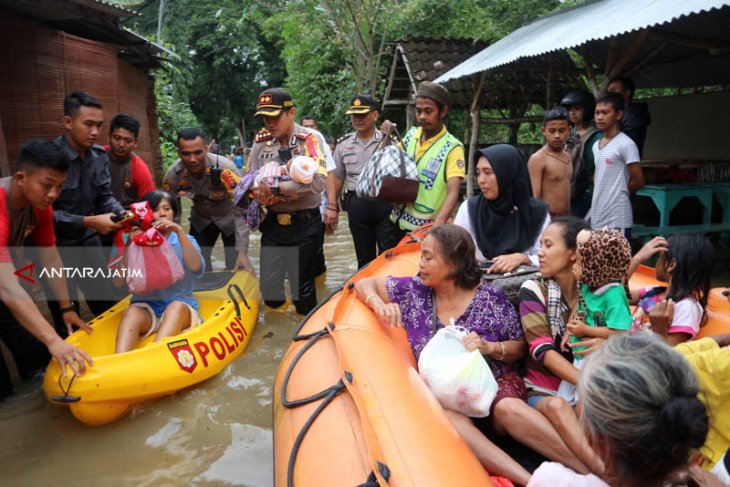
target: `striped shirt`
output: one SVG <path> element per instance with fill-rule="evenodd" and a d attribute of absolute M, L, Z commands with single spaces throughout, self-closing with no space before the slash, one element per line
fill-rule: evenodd
<path fill-rule="evenodd" d="M 592 147 L 595 163 L 595 172 L 594 189 L 590 214 L 591 226 L 596 230 L 604 227 L 625 229 L 633 227 L 633 216 L 629 190 L 629 176 L 628 165 L 640 162 L 639 152 L 635 143 L 624 132 L 620 132 L 601 149 L 599 140 Z"/>
<path fill-rule="evenodd" d="M 544 359 L 548 351 L 552 350 L 562 355 L 571 364 L 573 360 L 571 352 L 560 352 L 560 345 L 563 336 L 562 332 L 554 336 L 548 316 L 547 292 L 547 280 L 543 279 L 527 280 L 521 287 L 519 296 L 520 300 L 519 313 L 522 326 L 529 349 L 529 353 L 525 361 L 526 370 L 525 383 L 530 392 L 536 392 L 542 395 L 555 395 L 562 379 L 553 374 L 544 364 Z M 561 310 L 564 323 L 568 321 L 571 311 L 566 301 L 561 295 Z"/>

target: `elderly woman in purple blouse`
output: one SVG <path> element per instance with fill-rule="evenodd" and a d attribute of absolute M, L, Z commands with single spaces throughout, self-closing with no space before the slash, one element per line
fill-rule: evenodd
<path fill-rule="evenodd" d="M 395 277 L 362 279 L 355 287 L 358 297 L 372 309 L 385 326 L 404 326 L 412 350 L 417 360 L 426 344 L 439 328 L 453 324 L 469 330 L 463 342 L 468 350 L 478 349 L 489 361 L 500 389 L 492 404 L 491 425 L 496 433 L 509 435 L 555 461 L 561 462 L 577 471 L 585 470 L 585 466 L 576 459 L 544 416 L 525 403 L 526 390 L 519 369 L 527 349 L 518 315 L 500 290 L 481 280 L 481 273 L 476 264 L 474 243 L 468 232 L 462 228 L 451 224 L 444 224 L 433 229 L 423 242 L 418 275 L 414 277 Z M 451 421 L 485 467 L 491 474 L 502 475 L 519 484 L 525 485 L 531 476 L 528 472 L 493 443 L 472 423 L 471 419 L 457 412 L 445 410 Z"/>

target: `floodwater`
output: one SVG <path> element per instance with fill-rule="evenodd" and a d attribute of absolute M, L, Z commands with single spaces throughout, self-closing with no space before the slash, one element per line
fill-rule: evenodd
<path fill-rule="evenodd" d="M 98 427 L 88 427 L 77 421 L 67 409 L 49 404 L 43 395 L 40 378 L 20 384 L 16 395 L 0 404 L 0 485 L 71 486 L 95 484 L 107 486 L 171 486 L 175 485 L 267 487 L 273 485 L 273 444 L 272 403 L 273 383 L 277 367 L 300 320 L 292 306 L 286 311 L 262 311 L 253 337 L 244 353 L 217 376 L 193 388 L 181 391 L 172 396 L 139 405 L 131 414 L 113 423 Z M 344 213 L 338 231 L 326 238 L 325 249 L 328 269 L 325 282 L 318 282 L 317 290 L 320 301 L 339 288 L 356 269 L 356 258 Z M 730 272 L 726 264 L 714 277 L 713 286 L 728 285 Z M 251 258 L 258 269 L 259 238 L 254 233 L 251 244 Z M 222 248 L 214 250 L 214 268 L 223 269 Z"/>
<path fill-rule="evenodd" d="M 292 306 L 286 311 L 262 311 L 254 334 L 245 352 L 217 376 L 193 388 L 181 391 L 172 396 L 139 405 L 128 416 L 104 426 L 88 427 L 77 421 L 66 408 L 50 405 L 43 395 L 40 378 L 20 384 L 16 395 L 0 404 L 0 485 L 54 485 L 157 486 L 174 485 L 267 487 L 273 485 L 273 422 L 272 405 L 273 383 L 278 364 L 289 344 L 300 319 Z M 338 288 L 356 269 L 356 260 L 345 214 L 336 233 L 327 237 L 325 247 L 328 270 L 325 281 L 318 283 L 317 290 L 320 302 Z M 256 235 L 252 235 L 251 255 L 254 266 L 258 269 L 259 242 Z M 214 250 L 214 268 L 223 268 L 221 248 Z"/>

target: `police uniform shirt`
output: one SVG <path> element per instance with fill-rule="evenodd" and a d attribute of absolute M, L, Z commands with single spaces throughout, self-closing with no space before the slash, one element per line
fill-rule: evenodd
<path fill-rule="evenodd" d="M 373 137 L 366 141 L 359 138 L 357 132 L 349 133 L 341 139 L 336 146 L 334 155 L 335 161 L 335 174 L 337 178 L 341 180 L 347 178 L 347 190 L 354 191 L 358 182 L 360 174 L 363 169 L 366 162 L 372 155 L 383 136 L 379 130 L 375 130 Z"/>
<path fill-rule="evenodd" d="M 307 155 L 313 158 L 321 166 L 315 174 L 310 184 L 302 184 L 291 181 L 286 181 L 281 183 L 282 194 L 296 196 L 295 200 L 278 202 L 266 207 L 276 213 L 287 212 L 295 212 L 301 210 L 319 208 L 321 201 L 321 195 L 325 188 L 326 176 L 326 159 L 324 147 L 324 139 L 318 131 L 308 129 L 295 123 L 290 139 L 289 144 L 293 157 L 300 155 Z M 274 138 L 263 129 L 257 136 L 250 154 L 248 167 L 251 172 L 257 170 L 267 163 L 274 161 L 281 164 L 279 152 L 281 145 L 278 138 Z"/>
<path fill-rule="evenodd" d="M 229 169 L 240 176 L 239 171 L 234 163 L 225 157 L 207 153 L 206 167 L 202 175 L 197 177 L 187 171 L 180 159 L 176 160 L 166 174 L 163 183 L 163 189 L 175 197 L 192 197 L 193 204 L 191 209 L 190 224 L 195 231 L 202 232 L 210 223 L 214 223 L 225 235 L 235 232 L 237 250 L 247 251 L 249 230 L 242 218 L 234 213 L 234 207 L 225 189 L 223 180 L 218 190 L 211 187 L 210 168 Z"/>
<path fill-rule="evenodd" d="M 85 216 L 109 213 L 117 213 L 124 210 L 122 206 L 113 195 L 111 189 L 111 179 L 108 167 L 108 155 L 102 146 L 95 144 L 87 150 L 83 158 L 69 143 L 63 134 L 53 142 L 66 156 L 70 164 L 61 193 L 53 205 L 56 237 L 60 245 L 68 245 L 80 242 L 86 236 L 92 234 L 95 230 L 84 227 L 83 220 Z"/>

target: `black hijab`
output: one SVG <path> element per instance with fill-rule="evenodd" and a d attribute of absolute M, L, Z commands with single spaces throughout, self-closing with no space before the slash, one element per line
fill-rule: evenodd
<path fill-rule="evenodd" d="M 532 190 L 528 172 L 523 154 L 515 147 L 505 144 L 498 144 L 478 151 L 477 155 L 486 157 L 494 172 L 498 183 L 498 198 L 490 202 L 481 194 L 468 199 L 468 210 L 477 245 L 484 256 L 489 259 L 506 254 L 526 251 L 533 245 L 544 223 L 549 207 L 544 203 L 532 197 Z"/>

